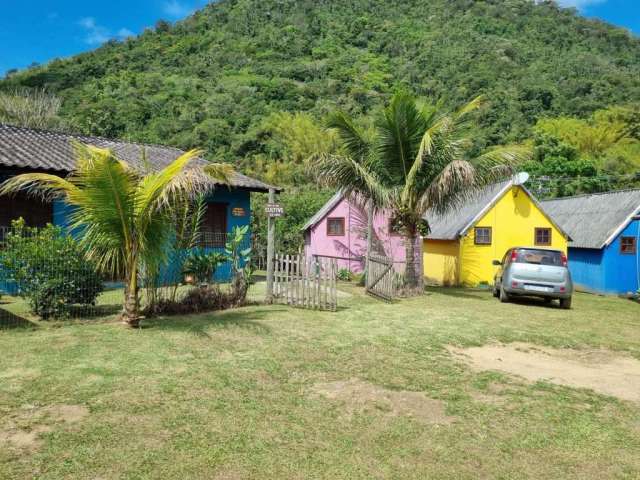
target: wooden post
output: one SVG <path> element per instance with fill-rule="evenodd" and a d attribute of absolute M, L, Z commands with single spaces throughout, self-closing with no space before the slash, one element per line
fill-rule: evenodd
<path fill-rule="evenodd" d="M 365 285 L 367 289 L 369 285 L 370 271 L 370 259 L 372 250 L 373 238 L 373 223 L 374 207 L 372 199 L 369 199 L 368 207 L 367 230 L 367 244 L 366 251 L 365 274 Z"/>
<path fill-rule="evenodd" d="M 273 303 L 274 264 L 275 238 L 275 218 L 269 215 L 268 220 L 267 254 L 267 284 L 266 303 Z M 271 188 L 270 187 L 268 197 L 268 203 L 275 203 L 275 189 Z"/>

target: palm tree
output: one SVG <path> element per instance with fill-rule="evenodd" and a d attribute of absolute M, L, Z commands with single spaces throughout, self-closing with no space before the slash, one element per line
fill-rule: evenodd
<path fill-rule="evenodd" d="M 50 200 L 58 198 L 73 208 L 70 217 L 70 228 L 76 232 L 88 258 L 94 260 L 103 273 L 125 278 L 125 296 L 122 316 L 124 322 L 132 326 L 138 326 L 140 320 L 139 289 L 138 279 L 142 265 L 152 270 L 166 260 L 175 227 L 173 223 L 172 207 L 187 197 L 198 195 L 210 188 L 212 177 L 226 183 L 232 171 L 229 165 L 211 164 L 205 167 L 194 166 L 193 162 L 200 152 L 194 150 L 187 152 L 159 171 L 143 173 L 116 157 L 112 151 L 76 143 L 77 167 L 73 174 L 66 178 L 44 173 L 29 173 L 16 176 L 6 181 L 0 189 L 0 195 L 24 191 Z"/>
<path fill-rule="evenodd" d="M 428 226 L 423 219 L 427 212 L 439 214 L 457 206 L 476 193 L 479 188 L 511 172 L 510 166 L 528 156 L 528 149 L 524 147 L 504 147 L 494 148 L 479 155 L 472 156 L 473 138 L 472 114 L 484 104 L 483 97 L 478 97 L 453 113 L 445 112 L 434 106 L 422 104 L 409 94 L 401 92 L 393 96 L 389 105 L 373 119 L 372 128 L 366 130 L 359 127 L 356 122 L 344 113 L 338 112 L 330 116 L 327 127 L 336 132 L 342 142 L 344 155 L 323 155 L 318 167 L 319 177 L 332 186 L 343 189 L 344 193 L 356 193 L 368 199 L 375 208 L 389 208 L 393 213 L 392 223 L 406 236 L 406 281 L 409 288 L 421 288 L 422 276 L 417 274 L 415 249 L 419 233 L 426 233 Z"/>

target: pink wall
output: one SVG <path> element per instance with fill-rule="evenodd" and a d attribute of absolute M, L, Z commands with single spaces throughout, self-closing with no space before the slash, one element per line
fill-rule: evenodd
<path fill-rule="evenodd" d="M 315 255 L 338 257 L 339 268 L 346 268 L 354 272 L 362 272 L 364 268 L 364 258 L 366 251 L 367 214 L 365 209 L 353 200 L 348 201 L 344 197 L 325 217 L 305 232 L 305 252 L 307 257 Z M 373 248 L 374 252 L 393 258 L 396 272 L 404 272 L 405 250 L 404 238 L 400 235 L 389 233 L 389 216 L 387 212 L 380 212 L 374 216 L 374 235 Z M 345 227 L 344 236 L 327 236 L 327 218 L 341 217 L 345 219 Z"/>

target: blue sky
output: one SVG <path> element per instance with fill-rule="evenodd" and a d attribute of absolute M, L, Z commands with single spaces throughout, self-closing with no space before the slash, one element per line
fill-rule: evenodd
<path fill-rule="evenodd" d="M 34 62 L 43 63 L 57 57 L 64 57 L 95 48 L 110 38 L 120 39 L 139 33 L 146 27 L 153 26 L 158 19 L 174 21 L 183 17 L 207 3 L 206 0 L 0 0 L 0 76 L 12 68 L 23 68 Z M 640 35 L 640 0 L 559 0 L 563 5 L 577 7 L 584 15 L 598 17 L 631 30 Z"/>

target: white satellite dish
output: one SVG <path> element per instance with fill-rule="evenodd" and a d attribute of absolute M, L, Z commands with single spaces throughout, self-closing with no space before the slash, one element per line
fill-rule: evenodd
<path fill-rule="evenodd" d="M 513 183 L 516 185 L 523 185 L 527 182 L 530 177 L 530 175 L 526 172 L 518 172 L 514 177 Z"/>

